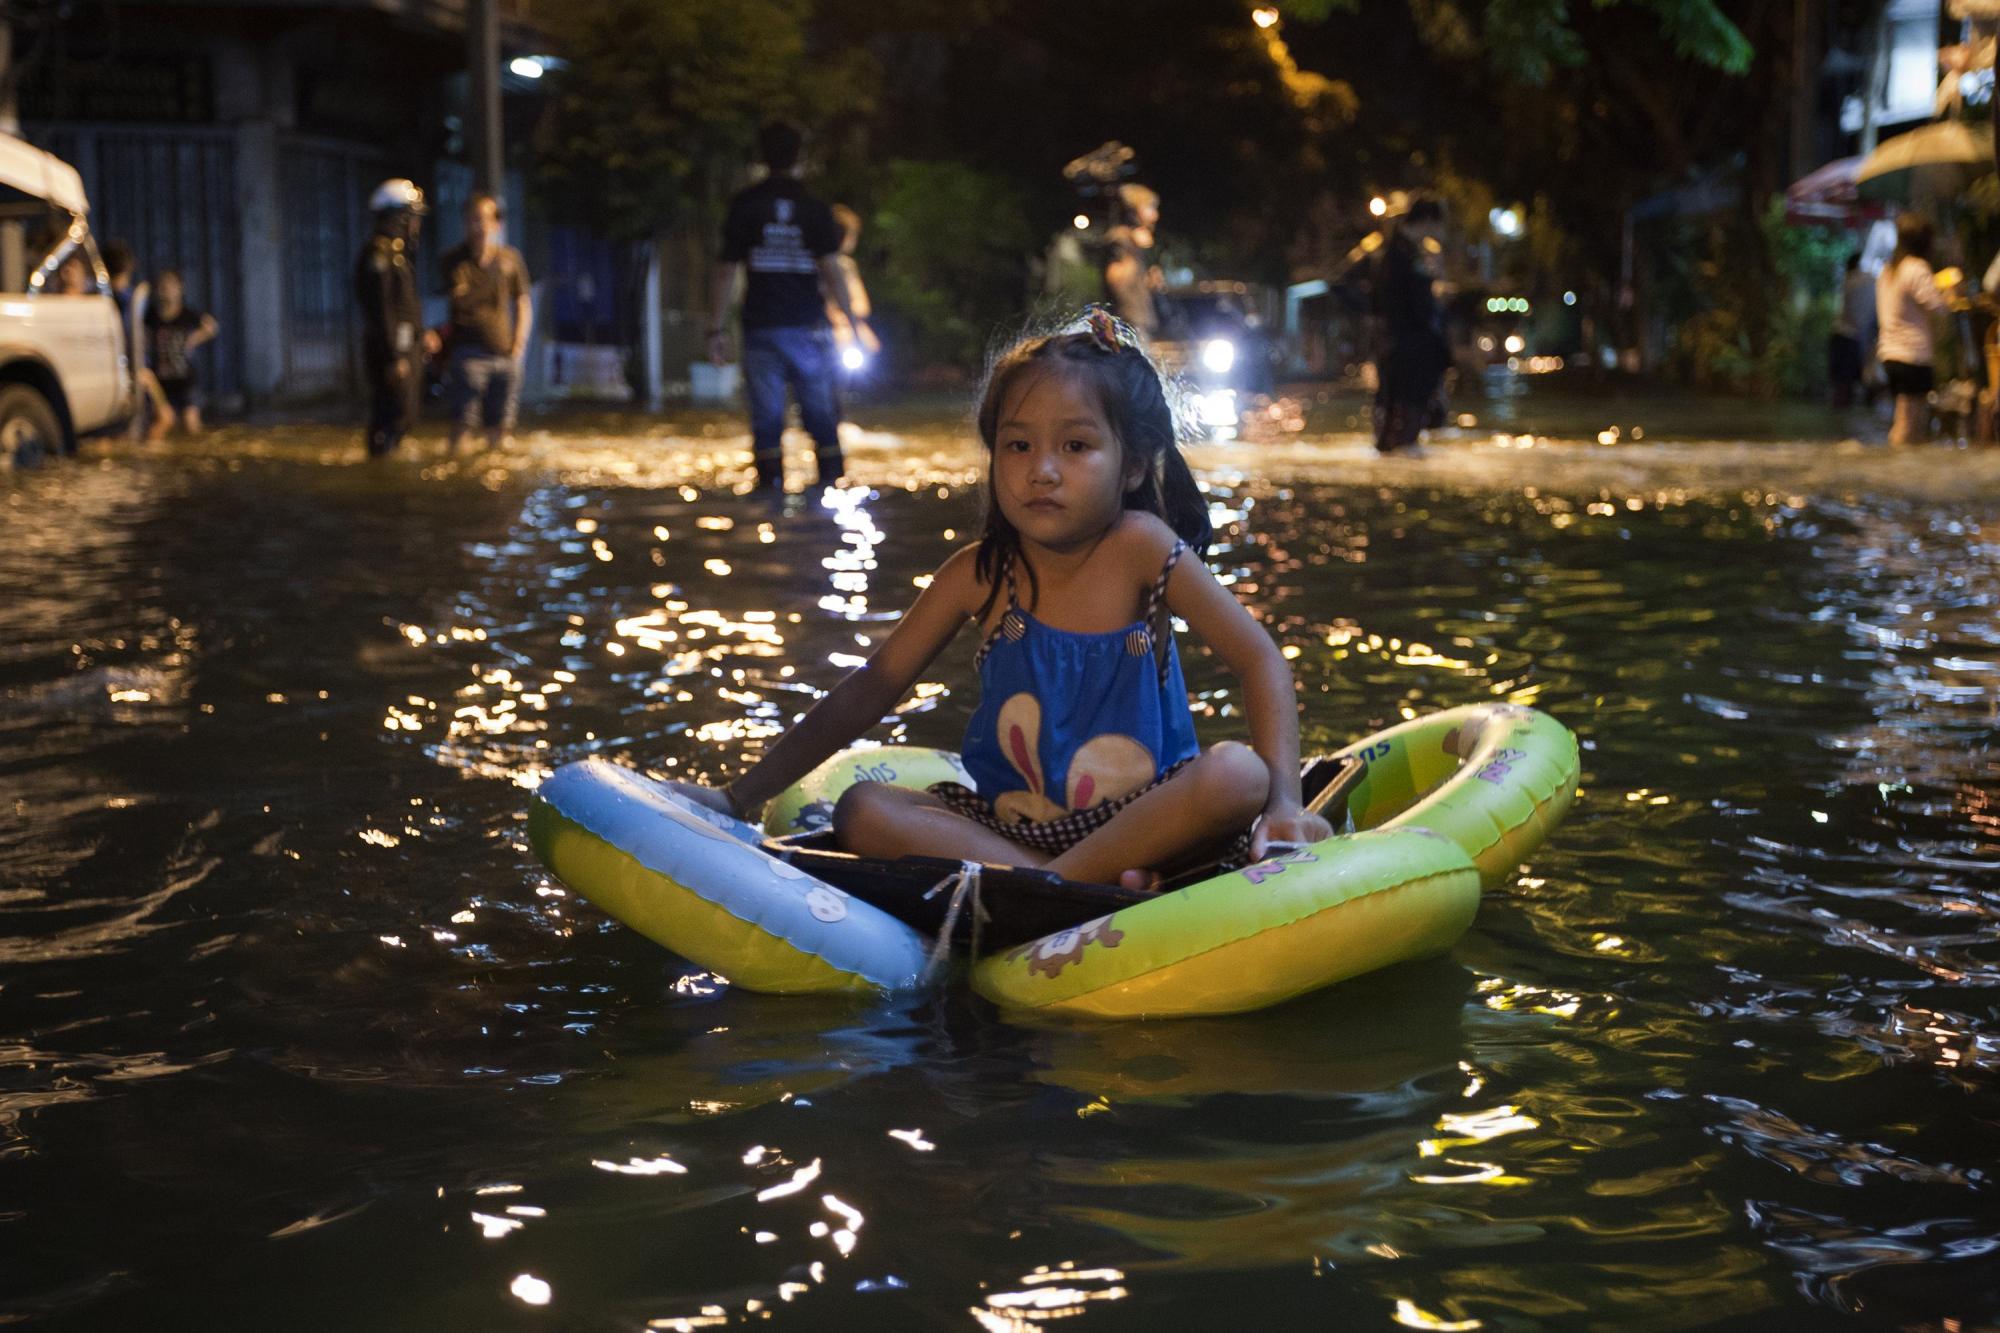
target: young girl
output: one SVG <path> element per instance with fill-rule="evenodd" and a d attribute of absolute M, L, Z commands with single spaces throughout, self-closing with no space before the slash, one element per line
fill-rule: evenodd
<path fill-rule="evenodd" d="M 1877 279 L 1877 352 L 1894 404 L 1888 444 L 1899 447 L 1923 442 L 1928 437 L 1930 414 L 1928 396 L 1934 385 L 1934 316 L 1948 311 L 1950 303 L 1945 291 L 1939 287 L 1931 265 L 1932 225 L 1922 213 L 1905 213 L 1896 218 L 1897 246 Z"/>
<path fill-rule="evenodd" d="M 1200 558 L 1211 535 L 1204 501 L 1176 445 L 1174 421 L 1159 374 L 1128 328 L 1096 309 L 1071 331 L 1023 341 L 995 363 L 978 408 L 978 427 L 990 459 L 983 538 L 949 558 L 869 662 L 842 680 L 746 774 L 719 790 L 676 784 L 688 796 L 741 817 L 874 727 L 967 623 L 979 626 L 981 699 L 967 729 L 962 755 L 978 791 L 949 783 L 921 792 L 872 782 L 851 787 L 837 804 L 833 823 L 843 849 L 868 856 L 928 855 L 1044 868 L 1073 880 L 1150 887 L 1159 873 L 1235 846 L 1256 860 L 1274 843 L 1309 843 L 1332 835 L 1326 821 L 1301 809 L 1296 701 L 1291 670 L 1270 639 Z M 1251 741 L 1198 748 L 1169 616 L 1179 616 L 1237 675 L 1247 707 Z"/>

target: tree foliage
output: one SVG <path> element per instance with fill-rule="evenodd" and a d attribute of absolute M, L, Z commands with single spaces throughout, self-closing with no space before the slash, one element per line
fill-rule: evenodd
<path fill-rule="evenodd" d="M 1590 45 L 1573 20 L 1571 0 L 1408 0 L 1412 17 L 1425 38 L 1439 53 L 1455 58 L 1482 57 L 1497 74 L 1528 84 L 1546 84 L 1558 69 L 1583 65 L 1591 56 Z M 1738 74 L 1748 70 L 1752 54 L 1750 42 L 1715 0 L 1589 0 L 1589 9 L 1605 10 L 1623 3 L 1648 12 L 1678 57 Z M 1279 9 L 1302 21 L 1315 22 L 1355 9 L 1360 0 L 1284 0 Z"/>
<path fill-rule="evenodd" d="M 551 107 L 539 138 L 538 166 L 543 192 L 559 217 L 588 223 L 614 239 L 653 235 L 680 217 L 692 190 L 698 196 L 712 177 L 725 177 L 747 160 L 758 123 L 777 114 L 810 117 L 830 107 L 868 105 L 874 74 L 863 54 L 810 51 L 807 28 L 813 0 L 572 0 L 547 8 L 545 21 L 565 61 L 549 75 Z"/>
<path fill-rule="evenodd" d="M 997 329 L 1019 318 L 1025 284 L 1025 256 L 1037 243 L 1018 189 L 1005 179 L 953 162 L 891 161 L 866 248 L 876 271 L 871 289 L 894 347 L 921 361 L 969 370 L 979 365 Z"/>
<path fill-rule="evenodd" d="M 554 104 L 541 141 L 542 180 L 556 212 L 618 237 L 647 237 L 681 221 L 709 230 L 718 199 L 747 161 L 756 123 L 786 113 L 818 129 L 821 188 L 872 219 L 863 257 L 878 256 L 877 306 L 941 355 L 962 356 L 1027 304 L 1026 263 L 1080 206 L 1059 173 L 1063 162 L 1113 137 L 1136 148 L 1142 178 L 1163 194 L 1166 253 L 1211 275 L 1283 281 L 1300 255 L 1343 251 L 1371 222 L 1361 210 L 1374 191 L 1426 185 L 1462 195 L 1460 221 L 1477 232 L 1480 200 L 1525 204 L 1535 234 L 1515 251 L 1549 280 L 1608 294 L 1620 271 L 1624 214 L 1638 200 L 1749 154 L 1742 174 L 1757 181 L 1737 251 L 1756 254 L 1775 156 L 1753 145 L 1770 134 L 1785 75 L 1766 39 L 1783 30 L 1792 5 L 1768 0 L 1278 0 L 1284 23 L 1259 24 L 1242 0 L 1034 0 L 571 0 L 543 11 L 568 65 L 551 76 Z"/>

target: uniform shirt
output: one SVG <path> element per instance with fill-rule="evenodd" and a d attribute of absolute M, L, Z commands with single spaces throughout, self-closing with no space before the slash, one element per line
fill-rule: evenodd
<path fill-rule="evenodd" d="M 205 317 L 201 312 L 184 304 L 176 316 L 166 317 L 157 305 L 150 306 L 144 316 L 149 364 L 158 379 L 164 382 L 193 381 L 197 375 L 187 343 L 190 337 L 199 330 Z"/>
<path fill-rule="evenodd" d="M 1934 358 L 1934 338 L 1930 315 L 1947 309 L 1948 301 L 1936 284 L 1931 264 L 1920 258 L 1906 255 L 1902 260 L 1884 268 L 1877 280 L 1876 290 L 1878 331 L 1877 356 L 1880 361 L 1929 366 Z"/>
<path fill-rule="evenodd" d="M 837 251 L 844 236 L 827 206 L 808 192 L 795 178 L 775 175 L 738 193 L 731 201 L 723 229 L 721 261 L 746 265 L 747 278 L 742 317 L 744 328 L 823 327 L 825 318 L 817 271 L 817 259 Z"/>
<path fill-rule="evenodd" d="M 364 347 L 373 356 L 405 356 L 416 349 L 423 316 L 418 286 L 404 239 L 379 233 L 370 237 L 357 260 L 354 285 L 362 319 Z"/>
<path fill-rule="evenodd" d="M 441 261 L 445 293 L 449 302 L 449 348 L 504 356 L 514 349 L 516 302 L 528 293 L 529 281 L 523 260 L 516 249 L 503 245 L 490 245 L 486 264 L 474 257 L 469 243 L 462 243 L 446 252 Z"/>

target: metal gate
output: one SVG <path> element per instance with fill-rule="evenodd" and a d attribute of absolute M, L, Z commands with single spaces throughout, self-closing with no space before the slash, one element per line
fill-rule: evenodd
<path fill-rule="evenodd" d="M 285 389 L 288 395 L 303 396 L 350 389 L 358 380 L 353 362 L 356 333 L 351 271 L 371 226 L 366 209 L 367 194 L 381 178 L 385 168 L 380 154 L 339 142 L 288 135 L 281 139 L 285 323 Z"/>

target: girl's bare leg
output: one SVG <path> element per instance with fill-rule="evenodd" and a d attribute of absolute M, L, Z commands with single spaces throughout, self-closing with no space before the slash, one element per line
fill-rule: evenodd
<path fill-rule="evenodd" d="M 1269 794 L 1269 771 L 1262 758 L 1245 744 L 1225 742 L 1210 748 L 1164 783 L 1145 793 L 1069 850 L 1045 862 L 1046 869 L 1080 882 L 1137 884 L 1123 877 L 1133 872 L 1174 865 L 1190 853 L 1226 839 L 1250 825 L 1263 810 Z"/>
<path fill-rule="evenodd" d="M 1894 399 L 1893 418 L 1887 441 L 1893 446 L 1902 446 L 1920 443 L 1925 439 L 1928 429 L 1928 404 L 1921 396 L 1897 395 Z"/>
<path fill-rule="evenodd" d="M 1265 807 L 1270 775 L 1261 757 L 1244 744 L 1227 742 L 1209 748 L 1165 783 L 1144 794 L 1066 852 L 1050 858 L 956 812 L 930 793 L 871 782 L 858 783 L 843 794 L 834 812 L 834 826 L 843 851 L 887 858 L 909 855 L 970 859 L 996 864 L 1045 868 L 1079 882 L 1143 886 L 1152 868 L 1171 867 L 1193 853 L 1222 842 L 1250 825 Z"/>
<path fill-rule="evenodd" d="M 1045 854 L 1009 840 L 993 830 L 955 812 L 929 792 L 864 781 L 846 790 L 835 807 L 834 828 L 843 851 L 875 857 L 928 856 L 980 861 L 994 864 L 1036 867 L 1047 861 Z"/>
<path fill-rule="evenodd" d="M 148 441 L 156 440 L 164 436 L 172 421 L 173 410 L 151 369 L 142 369 L 138 372 L 140 388 L 150 408 L 145 436 Z"/>

